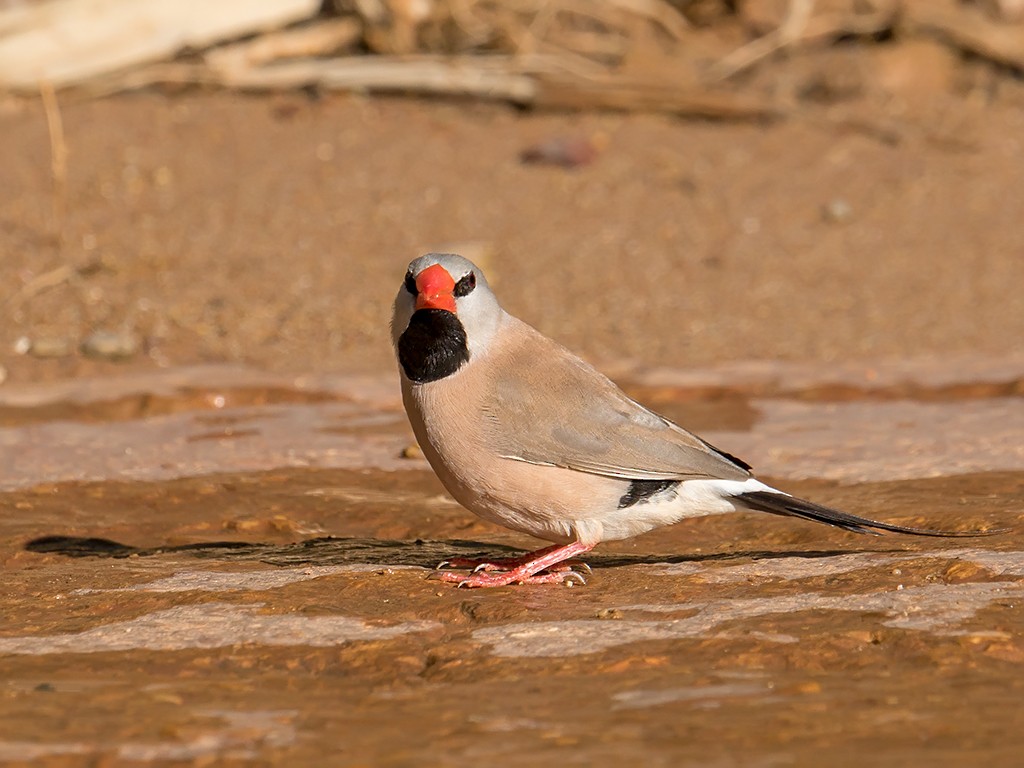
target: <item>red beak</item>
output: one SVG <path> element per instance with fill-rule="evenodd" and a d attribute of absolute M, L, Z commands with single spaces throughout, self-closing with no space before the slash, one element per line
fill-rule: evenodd
<path fill-rule="evenodd" d="M 455 283 L 450 274 L 439 264 L 435 264 L 422 271 L 415 279 L 417 290 L 415 309 L 441 309 L 454 313 L 456 308 L 454 292 Z"/>

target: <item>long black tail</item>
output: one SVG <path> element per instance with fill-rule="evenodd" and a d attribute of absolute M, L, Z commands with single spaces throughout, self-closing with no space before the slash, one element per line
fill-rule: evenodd
<path fill-rule="evenodd" d="M 780 493 L 764 491 L 754 491 L 734 496 L 735 499 L 751 509 L 780 515 L 796 517 L 826 524 L 857 533 L 877 535 L 879 531 L 885 531 L 922 536 L 939 537 L 967 537 L 993 535 L 1003 530 L 976 531 L 944 531 L 907 527 L 871 520 Z"/>

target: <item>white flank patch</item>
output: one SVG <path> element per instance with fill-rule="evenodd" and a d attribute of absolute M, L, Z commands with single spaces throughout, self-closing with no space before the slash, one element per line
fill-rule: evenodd
<path fill-rule="evenodd" d="M 604 516 L 589 520 L 574 521 L 574 527 L 581 540 L 590 542 L 617 540 L 632 537 L 659 527 L 673 524 L 688 518 L 737 512 L 741 507 L 732 499 L 745 493 L 761 491 L 787 495 L 753 478 L 744 480 L 704 479 L 685 480 L 674 488 L 655 495 L 649 499 L 625 508 L 615 510 Z"/>
<path fill-rule="evenodd" d="M 685 517 L 724 513 L 735 511 L 736 507 L 731 498 L 744 494 L 757 491 L 774 493 L 784 496 L 788 495 L 753 478 L 741 481 L 733 480 L 687 480 L 682 482 L 677 490 L 677 498 L 682 501 L 687 508 L 692 508 L 694 512 L 684 515 Z"/>

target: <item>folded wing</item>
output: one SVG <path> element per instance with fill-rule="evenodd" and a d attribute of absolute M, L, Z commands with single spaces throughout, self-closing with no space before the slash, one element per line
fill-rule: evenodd
<path fill-rule="evenodd" d="M 493 371 L 508 371 L 508 375 L 497 374 L 483 404 L 489 447 L 505 458 L 632 480 L 680 480 L 694 478 L 749 479 L 749 466 L 631 400 L 611 381 L 574 355 L 522 323 L 512 337 L 520 341 L 494 353 L 505 358 L 494 362 Z"/>

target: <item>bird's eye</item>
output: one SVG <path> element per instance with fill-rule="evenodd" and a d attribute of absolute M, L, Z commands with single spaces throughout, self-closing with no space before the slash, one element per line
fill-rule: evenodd
<path fill-rule="evenodd" d="M 471 271 L 456 283 L 453 293 L 457 297 L 464 297 L 474 290 L 476 286 L 476 280 L 475 273 Z"/>
<path fill-rule="evenodd" d="M 415 279 L 410 271 L 405 277 L 404 286 L 405 288 L 411 295 L 416 296 L 418 292 Z"/>

